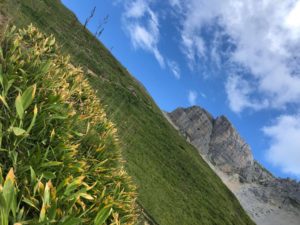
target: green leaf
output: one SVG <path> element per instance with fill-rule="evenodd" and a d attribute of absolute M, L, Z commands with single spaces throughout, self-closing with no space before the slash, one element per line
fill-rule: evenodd
<path fill-rule="evenodd" d="M 20 136 L 26 133 L 27 132 L 23 129 L 18 127 L 13 127 L 11 128 L 14 133 L 16 136 Z"/>
<path fill-rule="evenodd" d="M 13 218 L 16 219 L 17 213 L 17 196 L 16 196 L 17 194 L 14 188 L 13 193 L 13 198 L 11 204 L 11 211 L 13 215 Z"/>
<path fill-rule="evenodd" d="M 22 207 L 17 213 L 17 221 L 21 221 L 23 217 L 24 213 L 24 207 Z"/>
<path fill-rule="evenodd" d="M 35 183 L 37 180 L 36 174 L 32 167 L 30 166 L 31 180 L 32 183 Z"/>
<path fill-rule="evenodd" d="M 56 115 L 58 116 L 55 115 L 51 117 L 51 119 L 64 120 L 68 119 L 68 116 L 62 116 Z"/>
<path fill-rule="evenodd" d="M 95 219 L 94 220 L 94 225 L 103 225 L 111 214 L 113 210 L 111 207 L 105 207 L 101 209 L 98 213 Z"/>
<path fill-rule="evenodd" d="M 0 209 L 2 209 L 6 211 L 8 210 L 7 203 L 4 197 L 4 195 L 2 191 L 0 193 Z"/>
<path fill-rule="evenodd" d="M 73 217 L 69 217 L 66 219 L 61 223 L 59 224 L 64 225 L 76 225 L 81 224 L 81 219 Z"/>
<path fill-rule="evenodd" d="M 43 177 L 49 180 L 56 178 L 55 174 L 50 172 L 43 172 Z"/>
<path fill-rule="evenodd" d="M 53 46 L 54 45 L 56 40 L 54 39 L 56 38 L 52 38 L 49 43 L 49 46 Z"/>
<path fill-rule="evenodd" d="M 3 225 L 1 224 L 6 225 L 8 225 L 8 221 L 9 213 L 7 208 L 7 204 L 2 192 L 0 192 L 0 224 Z"/>
<path fill-rule="evenodd" d="M 80 193 L 79 196 L 83 198 L 91 201 L 95 199 L 90 195 L 86 193 Z"/>
<path fill-rule="evenodd" d="M 62 162 L 55 161 L 51 161 L 49 162 L 44 163 L 40 166 L 42 167 L 46 167 L 59 166 L 63 164 Z"/>
<path fill-rule="evenodd" d="M 85 134 L 74 131 L 72 131 L 73 134 L 79 137 L 83 137 Z"/>
<path fill-rule="evenodd" d="M 8 81 L 7 82 L 5 89 L 5 93 L 4 93 L 6 96 L 9 90 L 13 84 L 15 80 L 13 79 L 12 79 Z"/>
<path fill-rule="evenodd" d="M 68 184 L 64 193 L 66 195 L 68 195 L 75 190 L 79 188 L 82 184 L 83 178 L 85 177 L 79 177 L 75 178 L 70 184 Z"/>
<path fill-rule="evenodd" d="M 0 99 L 6 108 L 9 110 L 9 107 L 4 97 L 0 95 Z"/>
<path fill-rule="evenodd" d="M 51 206 L 48 210 L 48 217 L 50 220 L 54 220 L 54 219 L 56 215 L 57 205 L 57 200 L 55 200 L 51 202 Z"/>
<path fill-rule="evenodd" d="M 38 111 L 37 107 L 35 104 L 34 110 L 34 114 L 31 122 L 27 130 L 27 133 L 29 133 L 33 127 L 35 123 Z"/>
<path fill-rule="evenodd" d="M 50 187 L 48 183 L 47 182 L 45 188 L 44 193 L 44 197 L 43 202 L 47 207 L 50 206 Z"/>
<path fill-rule="evenodd" d="M 43 64 L 40 68 L 40 73 L 42 74 L 46 74 L 44 73 L 48 72 L 49 69 L 52 63 L 51 60 L 48 60 L 47 62 Z"/>
<path fill-rule="evenodd" d="M 6 179 L 4 183 L 3 190 L 2 189 L 3 197 L 4 197 L 7 204 L 7 210 L 10 210 L 13 205 L 13 202 L 15 199 L 14 179 L 14 174 L 12 168 L 7 175 Z"/>
<path fill-rule="evenodd" d="M 44 204 L 43 205 L 40 211 L 39 222 L 44 222 L 46 218 L 46 208 Z"/>
<path fill-rule="evenodd" d="M 21 95 L 19 94 L 16 99 L 15 101 L 15 105 L 17 113 L 20 119 L 23 119 L 24 115 L 24 108 L 23 108 Z"/>
<path fill-rule="evenodd" d="M 32 202 L 34 201 L 29 200 L 29 199 L 24 197 L 23 200 L 23 202 L 32 207 L 38 211 L 39 211 L 38 207 Z"/>
<path fill-rule="evenodd" d="M 24 112 L 27 108 L 28 108 L 34 99 L 36 91 L 36 84 L 30 87 L 25 90 L 21 97 L 21 100 Z"/>

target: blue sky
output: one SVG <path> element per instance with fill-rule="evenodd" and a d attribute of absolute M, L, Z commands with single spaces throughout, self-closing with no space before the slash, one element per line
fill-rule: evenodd
<path fill-rule="evenodd" d="M 266 0 L 262 1 L 248 0 L 167 0 L 163 1 L 155 0 L 87 0 L 83 1 L 63 0 L 64 4 L 74 12 L 83 24 L 95 5 L 96 12 L 88 27 L 93 33 L 105 16 L 109 14 L 109 20 L 100 39 L 115 56 L 136 78 L 142 82 L 156 102 L 163 110 L 170 111 L 181 106 L 198 105 L 205 108 L 215 116 L 226 115 L 231 121 L 251 147 L 255 158 L 277 176 L 300 179 L 300 12 L 300 0 Z"/>

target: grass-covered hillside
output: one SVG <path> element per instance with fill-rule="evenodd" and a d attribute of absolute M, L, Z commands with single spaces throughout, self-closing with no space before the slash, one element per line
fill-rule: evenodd
<path fill-rule="evenodd" d="M 61 45 L 64 52 L 70 54 L 72 63 L 83 67 L 86 75 L 105 108 L 108 118 L 114 122 L 118 130 L 118 135 L 123 156 L 126 161 L 126 169 L 132 177 L 138 188 L 138 202 L 157 225 L 208 225 L 212 224 L 221 225 L 236 225 L 253 224 L 236 199 L 198 154 L 196 149 L 186 142 L 171 126 L 148 94 L 128 72 L 97 39 L 79 23 L 73 13 L 64 7 L 59 0 L 0 0 L 0 11 L 8 18 L 10 22 L 20 27 L 26 26 L 31 23 L 44 32 L 55 35 L 57 42 Z"/>

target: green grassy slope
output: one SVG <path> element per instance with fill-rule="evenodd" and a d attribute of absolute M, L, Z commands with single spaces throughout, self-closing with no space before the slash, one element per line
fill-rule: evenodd
<path fill-rule="evenodd" d="M 247 224 L 254 224 L 245 213 L 236 199 L 198 154 L 196 149 L 186 142 L 169 124 L 151 98 L 143 88 L 111 54 L 108 50 L 80 25 L 75 16 L 61 4 L 59 0 L 0 0 L 0 10 L 11 18 L 13 23 L 22 26 L 32 23 L 43 31 L 54 34 L 66 53 L 71 54 L 73 63 L 81 66 L 91 73 L 87 76 L 94 88 L 102 95 L 101 100 L 106 106 L 108 116 L 117 126 L 124 157 L 127 162 L 127 170 L 139 187 L 139 202 L 149 215 L 160 225 L 180 225 L 215 224 L 219 225 L 232 224 L 240 225 Z"/>

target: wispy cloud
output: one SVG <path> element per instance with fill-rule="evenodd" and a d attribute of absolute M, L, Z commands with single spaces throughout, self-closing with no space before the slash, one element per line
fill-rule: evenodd
<path fill-rule="evenodd" d="M 167 60 L 167 64 L 171 72 L 172 72 L 176 79 L 180 79 L 181 75 L 180 67 L 179 67 L 178 63 L 172 60 Z"/>
<path fill-rule="evenodd" d="M 241 76 L 232 74 L 228 78 L 225 87 L 229 102 L 229 106 L 231 110 L 237 113 L 239 113 L 243 111 L 243 110 L 247 108 L 251 108 L 257 110 L 264 109 L 262 108 L 267 108 L 269 104 L 267 100 L 263 100 L 253 99 L 249 96 L 253 91 L 254 87 L 245 79 L 244 80 Z"/>
<path fill-rule="evenodd" d="M 139 18 L 143 17 L 145 12 L 149 10 L 148 1 L 144 0 L 138 0 L 134 1 L 130 1 L 129 4 L 127 1 L 125 15 L 128 18 Z"/>
<path fill-rule="evenodd" d="M 188 100 L 190 105 L 196 105 L 196 103 L 198 96 L 197 92 L 193 90 L 190 90 L 188 94 Z"/>
<path fill-rule="evenodd" d="M 158 15 L 151 9 L 149 0 L 133 0 L 131 1 L 126 1 L 125 6 L 125 11 L 123 15 L 123 24 L 126 31 L 130 38 L 132 43 L 135 48 L 140 48 L 153 54 L 156 59 L 162 68 L 165 66 L 165 60 L 158 48 L 158 45 L 160 37 L 159 24 Z"/>
<path fill-rule="evenodd" d="M 196 61 L 196 59 L 198 59 L 202 60 L 205 56 L 206 51 L 205 44 L 202 38 L 199 37 L 199 36 L 186 33 L 182 33 L 182 37 L 181 35 L 183 46 L 182 50 L 188 59 L 189 61 L 189 67 L 192 68 Z"/>
<path fill-rule="evenodd" d="M 271 140 L 269 148 L 267 152 L 267 159 L 274 165 L 282 168 L 283 172 L 287 173 L 292 174 L 300 178 L 300 152 L 299 148 L 300 144 L 300 115 L 282 115 L 276 119 L 276 121 L 272 125 L 264 127 L 263 131 Z"/>
<path fill-rule="evenodd" d="M 201 0 L 186 0 L 182 6 L 184 7 L 183 14 L 184 18 L 181 22 L 182 38 L 182 49 L 190 64 L 194 64 L 202 60 L 209 55 L 218 60 L 221 60 L 218 56 L 221 52 L 207 44 L 208 39 L 203 32 L 210 27 L 218 26 L 223 31 L 227 38 L 220 38 L 220 46 L 224 46 L 229 45 L 233 46 L 226 56 L 229 63 L 242 67 L 247 71 L 247 80 L 250 81 L 247 85 L 240 85 L 238 89 L 245 88 L 236 92 L 227 92 L 229 101 L 233 110 L 239 112 L 247 108 L 252 108 L 256 110 L 264 108 L 256 106 L 263 98 L 269 102 L 268 106 L 274 108 L 283 108 L 290 104 L 300 104 L 300 68 L 299 64 L 300 54 L 300 1 L 290 0 L 283 1 L 275 0 L 256 1 L 250 0 L 241 1 L 239 0 L 213 0 L 209 1 Z M 226 84 L 227 86 L 233 81 L 232 77 L 229 77 Z M 240 102 L 233 106 L 234 100 L 239 98 Z M 237 72 L 233 70 L 229 73 Z"/>

